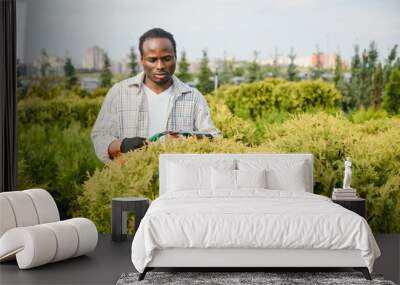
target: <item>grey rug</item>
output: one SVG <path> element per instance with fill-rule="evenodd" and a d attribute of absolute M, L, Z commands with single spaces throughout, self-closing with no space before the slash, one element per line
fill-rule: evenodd
<path fill-rule="evenodd" d="M 148 272 L 144 280 L 138 281 L 139 273 L 132 273 L 122 274 L 115 285 L 154 284 L 160 285 L 167 284 L 177 285 L 192 284 L 211 284 L 215 285 L 220 284 L 224 285 L 243 284 L 291 285 L 304 284 L 323 284 L 332 285 L 363 284 L 396 285 L 392 281 L 384 280 L 382 276 L 378 275 L 372 275 L 373 281 L 366 280 L 361 272 Z"/>

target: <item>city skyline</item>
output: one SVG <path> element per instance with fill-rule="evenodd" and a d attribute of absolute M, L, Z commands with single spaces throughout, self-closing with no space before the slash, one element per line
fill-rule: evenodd
<path fill-rule="evenodd" d="M 138 37 L 147 29 L 158 26 L 173 33 L 177 42 L 178 58 L 183 48 L 192 62 L 201 58 L 201 50 L 207 48 L 210 59 L 223 58 L 225 54 L 238 60 L 251 60 L 254 50 L 259 51 L 259 60 L 265 60 L 274 56 L 276 48 L 281 55 L 288 55 L 292 46 L 297 56 L 311 56 L 318 44 L 321 51 L 331 53 L 338 51 L 347 61 L 354 53 L 354 45 L 358 44 L 361 49 L 367 48 L 371 41 L 376 41 L 381 59 L 385 57 L 390 49 L 400 41 L 400 1 L 391 0 L 379 1 L 317 1 L 313 0 L 253 1 L 251 7 L 245 2 L 237 0 L 203 1 L 202 2 L 177 0 L 166 2 L 156 0 L 154 5 L 164 9 L 153 9 L 143 0 L 134 1 L 122 0 L 110 2 L 99 0 L 64 1 L 60 0 L 17 0 L 17 55 L 24 62 L 32 62 L 39 54 L 43 47 L 51 54 L 63 57 L 68 53 L 74 64 L 81 64 L 85 49 L 97 45 L 107 51 L 111 59 L 120 61 L 127 55 L 131 46 L 135 46 L 137 52 Z M 191 13 L 195 8 L 197 13 Z"/>
<path fill-rule="evenodd" d="M 79 69 L 93 71 L 100 71 L 103 67 L 103 56 L 106 51 L 100 47 L 95 45 L 86 49 L 84 53 L 84 58 L 74 66 Z M 289 65 L 291 61 L 289 55 L 281 55 L 277 54 L 275 58 L 273 57 L 266 59 L 257 59 L 257 63 L 266 66 L 272 66 L 275 64 L 282 67 Z M 120 60 L 116 60 L 110 59 L 112 73 L 129 73 L 129 55 Z M 299 67 L 307 68 L 316 67 L 317 55 L 314 54 L 310 56 L 298 56 L 294 58 L 294 64 Z M 336 54 L 320 52 L 320 60 L 322 68 L 332 69 L 335 67 L 336 59 Z M 47 60 L 51 67 L 62 70 L 64 66 L 66 58 L 55 55 L 49 54 L 46 52 L 48 58 Z M 222 69 L 225 58 L 218 58 L 214 59 L 209 59 L 209 66 L 211 70 Z M 187 58 L 190 72 L 198 72 L 201 64 L 201 59 L 195 60 L 193 61 Z M 39 69 L 44 59 L 42 54 L 34 59 L 32 66 L 33 66 Z M 226 59 L 231 62 L 241 65 L 245 62 L 251 62 L 249 61 L 237 60 L 234 58 L 227 57 Z M 342 59 L 342 64 L 345 66 L 349 66 L 349 62 Z M 140 62 L 138 62 L 139 68 L 141 69 Z M 178 63 L 181 58 L 178 58 Z"/>

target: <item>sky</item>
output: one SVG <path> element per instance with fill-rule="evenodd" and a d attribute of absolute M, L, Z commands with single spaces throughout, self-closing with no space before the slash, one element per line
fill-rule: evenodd
<path fill-rule="evenodd" d="M 190 61 L 201 59 L 202 50 L 206 49 L 211 59 L 223 58 L 225 54 L 239 59 L 252 60 L 254 50 L 258 51 L 260 60 L 271 58 L 277 49 L 278 54 L 287 55 L 292 45 L 297 56 L 310 56 L 316 49 L 317 44 L 322 52 L 340 52 L 345 59 L 350 59 L 354 52 L 354 45 L 359 44 L 362 49 L 367 47 L 372 40 L 376 41 L 381 58 L 385 57 L 390 49 L 396 44 L 400 44 L 400 0 L 252 0 L 88 0 L 17 0 L 17 56 L 24 62 L 30 62 L 39 55 L 42 48 L 46 49 L 49 54 L 63 57 L 67 54 L 71 57 L 74 64 L 82 64 L 85 49 L 96 45 L 106 50 L 112 60 L 120 60 L 127 55 L 131 46 L 137 47 L 139 36 L 152 27 L 160 27 L 172 33 L 177 43 L 178 57 L 184 49 Z"/>

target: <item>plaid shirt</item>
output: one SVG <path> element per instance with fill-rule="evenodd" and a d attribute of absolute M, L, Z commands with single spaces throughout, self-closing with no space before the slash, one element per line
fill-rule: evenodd
<path fill-rule="evenodd" d="M 142 87 L 143 85 L 144 73 L 141 73 L 136 76 L 122 81 L 116 84 L 108 91 L 92 131 L 91 136 L 94 146 L 98 158 L 104 162 L 109 161 L 108 146 L 112 141 L 129 137 L 148 137 L 149 114 L 148 109 L 148 101 L 145 95 Z M 177 77 L 173 76 L 173 93 L 168 108 L 168 117 L 165 129 L 169 131 L 199 131 L 208 132 L 215 136 L 221 136 L 220 130 L 216 129 L 212 121 L 206 100 L 198 90 L 180 81 Z"/>

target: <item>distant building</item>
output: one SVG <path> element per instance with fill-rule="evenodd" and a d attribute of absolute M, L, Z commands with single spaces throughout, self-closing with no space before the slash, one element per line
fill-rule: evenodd
<path fill-rule="evenodd" d="M 296 57 L 294 61 L 295 64 L 300 67 L 311 67 L 312 65 L 312 57 L 308 56 L 299 56 L 301 57 Z"/>
<path fill-rule="evenodd" d="M 38 58 L 34 59 L 33 64 L 33 68 L 40 73 L 41 67 L 41 66 L 47 62 L 48 64 L 47 71 L 49 75 L 62 75 L 64 74 L 64 70 L 65 60 L 62 58 L 54 56 L 48 56 L 46 57 L 42 55 Z"/>
<path fill-rule="evenodd" d="M 313 54 L 311 59 L 312 65 L 312 66 L 316 66 L 319 58 L 322 68 L 334 68 L 336 63 L 336 54 L 332 53 L 322 53 L 322 52 L 318 54 Z"/>
<path fill-rule="evenodd" d="M 129 63 L 130 63 L 128 58 L 123 58 L 125 59 L 122 59 L 120 63 L 121 63 L 121 73 L 124 73 L 125 74 L 130 72 Z M 138 65 L 140 65 L 139 63 Z"/>
<path fill-rule="evenodd" d="M 126 74 L 130 72 L 129 67 L 129 60 L 126 58 L 125 58 L 120 61 L 113 61 L 111 65 L 111 69 L 112 73 L 121 74 Z"/>
<path fill-rule="evenodd" d="M 17 68 L 20 76 L 29 76 L 34 75 L 39 73 L 39 72 L 38 68 L 33 65 L 34 64 L 28 63 L 24 63 L 18 62 L 17 64 Z"/>
<path fill-rule="evenodd" d="M 266 65 L 274 65 L 276 59 L 277 66 L 288 66 L 291 62 L 289 57 L 284 55 L 280 55 L 275 58 L 271 57 L 267 59 L 262 61 L 261 64 Z M 304 56 L 298 57 L 296 56 L 294 60 L 294 64 L 300 67 L 308 67 L 312 66 L 312 58 L 308 56 Z"/>
<path fill-rule="evenodd" d="M 113 62 L 115 61 L 111 62 L 111 72 L 114 74 L 118 74 L 123 73 L 122 70 L 123 70 L 123 66 L 121 62 L 119 61 L 117 61 Z"/>
<path fill-rule="evenodd" d="M 81 79 L 81 88 L 89 92 L 91 92 L 95 90 L 100 84 L 100 80 L 95 78 L 90 78 L 86 77 Z"/>
<path fill-rule="evenodd" d="M 190 61 L 189 72 L 194 73 L 198 73 L 200 70 L 200 61 L 192 61 L 191 63 Z"/>
<path fill-rule="evenodd" d="M 83 62 L 82 68 L 89 70 L 96 71 L 101 70 L 103 67 L 104 53 L 105 55 L 104 50 L 97 46 L 94 46 L 94 47 L 86 49 Z"/>
<path fill-rule="evenodd" d="M 273 57 L 269 57 L 268 59 L 261 61 L 261 64 L 264 65 L 274 65 L 276 60 L 276 64 L 280 66 L 285 66 L 289 65 L 290 61 L 289 57 L 288 56 L 284 56 L 280 55 L 279 56 Z"/>

